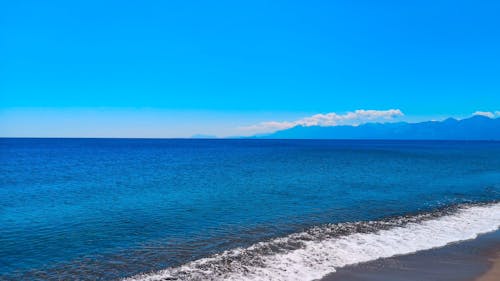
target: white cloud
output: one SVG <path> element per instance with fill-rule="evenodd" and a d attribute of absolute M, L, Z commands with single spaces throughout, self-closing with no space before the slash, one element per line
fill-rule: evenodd
<path fill-rule="evenodd" d="M 496 116 L 500 116 L 500 111 L 491 112 L 487 111 L 477 111 L 473 113 L 474 117 L 476 115 L 485 116 L 490 118 L 494 118 Z"/>
<path fill-rule="evenodd" d="M 293 121 L 272 121 L 262 122 L 254 125 L 237 128 L 246 132 L 250 132 L 254 134 L 259 133 L 267 133 L 290 128 L 297 126 L 302 126 L 306 127 L 313 126 L 322 126 L 326 127 L 330 126 L 347 125 L 357 125 L 368 122 L 384 121 L 388 121 L 404 115 L 401 110 L 397 109 L 381 110 L 360 110 L 339 114 L 333 112 L 325 114 L 318 114 Z"/>

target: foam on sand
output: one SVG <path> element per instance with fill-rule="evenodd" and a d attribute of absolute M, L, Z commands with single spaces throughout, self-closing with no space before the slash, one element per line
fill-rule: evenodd
<path fill-rule="evenodd" d="M 333 224 L 314 228 L 310 230 L 255 244 L 247 248 L 239 248 L 187 263 L 181 266 L 169 268 L 155 273 L 139 275 L 124 280 L 131 281 L 186 280 L 253 280 L 257 281 L 268 280 L 315 280 L 335 271 L 336 268 L 377 259 L 410 253 L 443 246 L 451 243 L 475 238 L 479 234 L 497 230 L 500 225 L 500 202 L 483 205 L 464 205 L 451 209 L 413 216 L 400 217 L 378 221 Z"/>

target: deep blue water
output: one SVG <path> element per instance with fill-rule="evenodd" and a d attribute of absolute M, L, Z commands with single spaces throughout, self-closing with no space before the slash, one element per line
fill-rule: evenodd
<path fill-rule="evenodd" d="M 466 202 L 490 202 L 500 200 L 500 142 L 406 141 L 256 140 L 157 140 L 135 139 L 0 139 L 0 279 L 67 279 L 109 280 L 178 265 L 229 249 L 296 232 L 321 224 L 372 220 L 418 212 L 423 212 Z"/>

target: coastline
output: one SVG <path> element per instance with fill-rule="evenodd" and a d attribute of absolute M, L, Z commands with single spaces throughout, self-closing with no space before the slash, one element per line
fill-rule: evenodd
<path fill-rule="evenodd" d="M 427 280 L 432 281 L 496 281 L 500 275 L 500 230 L 481 235 L 475 239 L 451 244 L 441 248 L 437 248 L 406 255 L 392 257 L 340 268 L 335 272 L 323 277 L 320 281 L 396 281 L 400 280 L 411 281 Z"/>
<path fill-rule="evenodd" d="M 489 259 L 491 263 L 490 269 L 482 275 L 475 279 L 475 281 L 497 281 L 500 275 L 500 251 L 499 246 L 491 255 L 490 259 Z"/>

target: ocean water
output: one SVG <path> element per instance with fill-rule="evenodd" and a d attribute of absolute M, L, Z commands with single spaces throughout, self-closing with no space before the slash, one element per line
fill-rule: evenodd
<path fill-rule="evenodd" d="M 500 224 L 500 142 L 271 140 L 162 140 L 130 139 L 0 139 L 0 280 L 315 280 L 346 265 L 443 246 L 450 243 L 474 238 L 479 234 L 497 230 Z"/>

